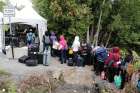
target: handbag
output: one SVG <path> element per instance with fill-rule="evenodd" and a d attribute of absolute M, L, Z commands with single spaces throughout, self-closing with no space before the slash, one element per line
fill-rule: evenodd
<path fill-rule="evenodd" d="M 56 40 L 53 44 L 52 48 L 57 50 L 59 45 L 59 44 Z"/>

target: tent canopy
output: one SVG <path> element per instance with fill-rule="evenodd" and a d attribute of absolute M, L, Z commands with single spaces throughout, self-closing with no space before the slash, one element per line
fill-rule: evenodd
<path fill-rule="evenodd" d="M 19 11 L 16 9 L 15 12 L 15 17 L 12 17 L 11 19 L 11 23 L 21 23 L 19 22 L 27 24 L 34 26 L 37 24 L 42 23 L 47 23 L 47 21 L 42 17 L 30 6 L 27 6 L 25 7 Z M 9 19 L 5 17 L 4 19 L 4 23 L 7 24 L 9 23 Z"/>

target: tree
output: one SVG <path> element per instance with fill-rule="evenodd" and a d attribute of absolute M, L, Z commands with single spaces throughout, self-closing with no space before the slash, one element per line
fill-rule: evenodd
<path fill-rule="evenodd" d="M 81 37 L 84 38 L 87 36 L 85 35 L 89 27 L 91 18 L 92 18 L 91 12 L 89 6 L 88 8 L 88 4 L 90 4 L 91 0 L 86 0 L 86 2 L 83 1 L 85 0 L 34 0 L 34 3 L 37 9 L 43 17 L 45 17 L 48 21 L 48 29 L 51 30 L 56 31 L 60 34 L 64 34 L 68 36 L 72 39 L 74 38 L 70 36 L 74 35 L 72 34 L 75 33 Z"/>
<path fill-rule="evenodd" d="M 3 6 L 6 4 L 4 2 L 0 1 L 0 10 L 2 13 L 3 10 Z"/>

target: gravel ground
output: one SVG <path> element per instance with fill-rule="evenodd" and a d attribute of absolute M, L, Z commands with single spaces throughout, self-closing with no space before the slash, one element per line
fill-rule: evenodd
<path fill-rule="evenodd" d="M 87 92 L 85 92 L 85 87 L 89 87 L 87 89 L 91 87 L 93 83 L 93 82 L 98 83 L 100 87 L 104 87 L 105 86 L 115 91 L 115 93 L 119 93 L 117 92 L 119 91 L 114 88 L 114 84 L 108 83 L 107 81 L 103 80 L 100 79 L 100 77 L 95 75 L 93 71 L 91 71 L 92 67 L 88 66 L 84 67 L 85 68 L 74 67 L 70 67 L 65 64 L 60 64 L 58 60 L 58 58 L 51 58 L 51 61 L 48 66 L 39 65 L 34 67 L 29 67 L 24 64 L 18 62 L 18 60 L 14 60 L 6 59 L 8 58 L 4 55 L 0 54 L 0 68 L 4 69 L 8 72 L 12 74 L 11 77 L 16 83 L 17 83 L 22 80 L 29 75 L 35 72 L 39 73 L 44 71 L 52 71 L 58 73 L 63 72 L 66 83 L 65 85 L 60 87 L 57 89 L 57 93 L 89 93 Z M 93 92 L 89 92 L 90 93 L 92 93 Z M 83 92 L 81 92 L 82 90 Z"/>

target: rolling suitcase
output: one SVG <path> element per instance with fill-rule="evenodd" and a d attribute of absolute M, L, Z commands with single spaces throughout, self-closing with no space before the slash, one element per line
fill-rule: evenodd
<path fill-rule="evenodd" d="M 68 65 L 69 66 L 73 66 L 74 64 L 73 63 L 73 59 L 72 58 L 68 58 L 67 66 Z"/>
<path fill-rule="evenodd" d="M 38 62 L 37 59 L 29 59 L 27 60 L 26 61 L 26 65 L 29 66 L 37 66 Z"/>
<path fill-rule="evenodd" d="M 25 63 L 27 59 L 28 61 L 29 57 L 25 55 L 21 57 L 17 60 L 21 63 Z"/>
<path fill-rule="evenodd" d="M 43 53 L 39 52 L 37 55 L 38 63 L 39 64 L 43 64 Z"/>

